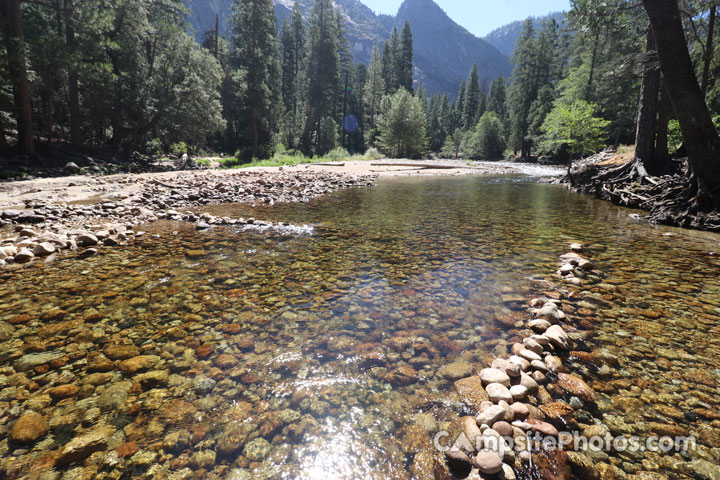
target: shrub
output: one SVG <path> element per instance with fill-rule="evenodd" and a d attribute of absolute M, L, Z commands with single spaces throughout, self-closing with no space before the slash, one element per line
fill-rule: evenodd
<path fill-rule="evenodd" d="M 172 145 L 171 145 L 170 149 L 171 153 L 179 157 L 180 157 L 185 154 L 188 153 L 188 147 L 185 142 L 179 142 Z"/>
<path fill-rule="evenodd" d="M 158 138 L 150 139 L 146 144 L 146 152 L 150 155 L 158 156 L 163 154 L 163 145 L 162 141 Z"/>
<path fill-rule="evenodd" d="M 346 159 L 350 156 L 349 152 L 345 149 L 341 147 L 338 147 L 328 152 L 326 156 L 329 160 L 334 161 L 338 161 Z"/>
<path fill-rule="evenodd" d="M 493 112 L 486 112 L 480 119 L 475 129 L 466 144 L 465 153 L 472 158 L 479 158 L 491 160 L 497 160 L 502 159 L 507 143 L 504 133 L 504 128 L 502 123 L 498 116 Z"/>
<path fill-rule="evenodd" d="M 385 157 L 384 156 L 384 155 L 375 148 L 371 147 L 372 148 L 368 148 L 364 155 L 364 158 L 370 160 L 379 160 Z"/>

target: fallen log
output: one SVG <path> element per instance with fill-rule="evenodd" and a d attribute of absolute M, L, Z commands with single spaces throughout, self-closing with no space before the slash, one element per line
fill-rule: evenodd
<path fill-rule="evenodd" d="M 422 169 L 438 169 L 442 170 L 457 169 L 470 169 L 475 167 L 456 165 L 432 164 L 421 163 L 401 162 L 373 162 L 370 166 L 385 167 L 410 167 Z"/>

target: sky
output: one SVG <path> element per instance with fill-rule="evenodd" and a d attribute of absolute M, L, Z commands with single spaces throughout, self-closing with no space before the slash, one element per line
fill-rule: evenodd
<path fill-rule="evenodd" d="M 570 10 L 570 0 L 434 0 L 438 5 L 456 22 L 477 36 L 482 37 L 499 27 L 517 20 L 523 20 L 530 16 L 540 16 L 557 11 Z M 403 0 L 360 0 L 377 13 L 395 15 Z"/>

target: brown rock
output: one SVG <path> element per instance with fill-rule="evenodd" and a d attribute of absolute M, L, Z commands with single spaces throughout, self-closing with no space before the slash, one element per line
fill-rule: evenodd
<path fill-rule="evenodd" d="M 564 402 L 552 402 L 539 407 L 547 416 L 552 421 L 558 422 L 562 425 L 566 424 L 572 417 L 574 413 L 574 410 L 571 406 Z"/>
<path fill-rule="evenodd" d="M 62 448 L 59 455 L 56 460 L 56 465 L 62 466 L 82 460 L 96 452 L 106 450 L 109 439 L 115 431 L 110 427 L 106 426 L 75 438 Z"/>
<path fill-rule="evenodd" d="M 119 447 L 115 450 L 119 456 L 124 458 L 128 458 L 134 455 L 140 449 L 135 441 L 131 441 L 124 444 Z"/>
<path fill-rule="evenodd" d="M 407 386 L 416 383 L 419 379 L 419 375 L 417 371 L 409 365 L 402 365 L 387 373 L 384 377 L 385 380 L 394 386 Z"/>
<path fill-rule="evenodd" d="M 161 362 L 160 357 L 153 355 L 141 355 L 125 360 L 120 363 L 119 367 L 122 372 L 129 375 L 135 374 L 139 372 L 149 370 Z"/>
<path fill-rule="evenodd" d="M 206 359 L 211 356 L 214 352 L 214 347 L 211 345 L 204 344 L 206 345 L 201 345 L 196 348 L 195 351 L 196 356 L 200 359 Z"/>
<path fill-rule="evenodd" d="M 221 369 L 226 370 L 230 369 L 238 365 L 239 361 L 235 355 L 227 354 L 221 354 L 215 359 L 214 363 L 217 367 Z"/>
<path fill-rule="evenodd" d="M 481 380 L 479 376 L 475 375 L 456 381 L 454 385 L 461 400 L 472 409 L 479 413 L 482 402 L 490 400 L 484 388 Z"/>
<path fill-rule="evenodd" d="M 55 387 L 49 389 L 47 393 L 55 400 L 59 400 L 68 398 L 76 396 L 80 389 L 77 385 L 63 385 Z"/>
<path fill-rule="evenodd" d="M 581 399 L 582 400 L 591 402 L 595 400 L 595 395 L 593 391 L 583 380 L 576 376 L 564 373 L 560 373 L 558 376 L 558 383 L 561 388 L 567 392 Z"/>
<path fill-rule="evenodd" d="M 10 431 L 10 438 L 14 443 L 25 444 L 32 443 L 43 437 L 48 433 L 49 429 L 48 425 L 44 418 L 35 412 L 29 412 L 18 419 Z"/>
<path fill-rule="evenodd" d="M 103 351 L 106 357 L 112 360 L 125 360 L 140 355 L 140 350 L 136 346 L 132 345 L 111 345 L 106 347 Z"/>

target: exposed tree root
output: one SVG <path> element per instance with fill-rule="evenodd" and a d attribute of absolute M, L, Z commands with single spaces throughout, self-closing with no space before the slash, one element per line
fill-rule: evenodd
<path fill-rule="evenodd" d="M 677 173 L 660 177 L 651 177 L 639 161 L 634 160 L 621 165 L 612 164 L 613 153 L 604 152 L 573 165 L 561 182 L 568 184 L 576 191 L 591 194 L 620 205 L 649 211 L 648 220 L 653 223 L 703 230 L 720 232 L 720 211 L 715 209 L 699 208 L 697 183 L 688 173 L 686 161 L 678 162 Z"/>

